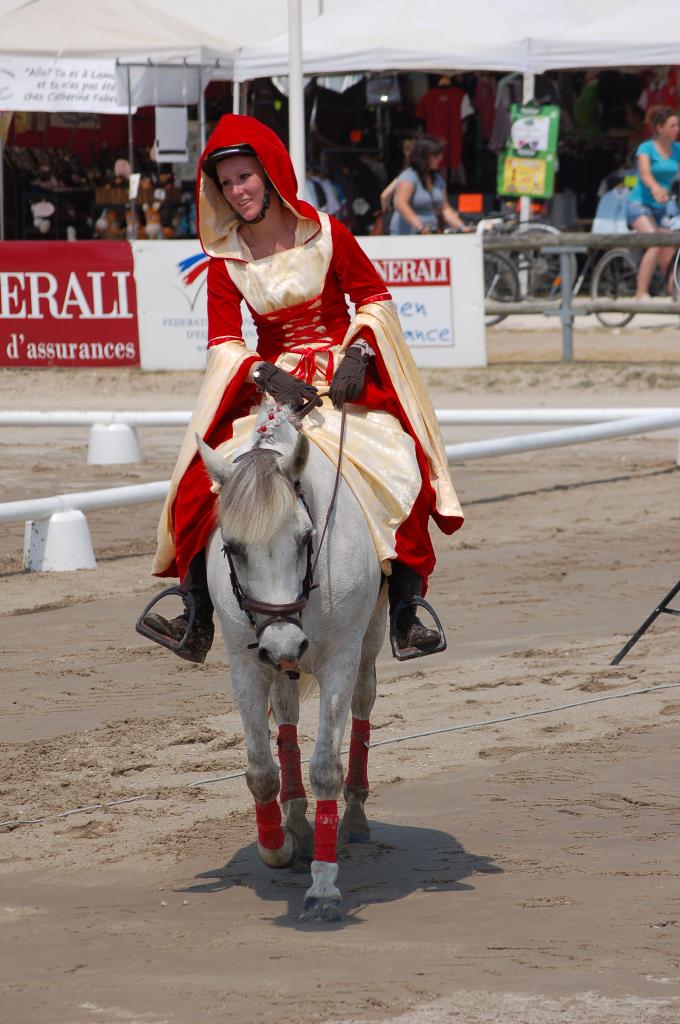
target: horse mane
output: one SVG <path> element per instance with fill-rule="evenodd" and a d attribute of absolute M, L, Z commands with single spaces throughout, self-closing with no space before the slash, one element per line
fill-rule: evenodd
<path fill-rule="evenodd" d="M 259 414 L 249 448 L 233 462 L 228 481 L 220 488 L 219 517 L 224 534 L 234 541 L 246 545 L 266 543 L 292 514 L 295 506 L 295 493 L 290 481 L 279 471 L 280 455 L 295 443 L 298 429 L 293 425 L 294 411 L 288 406 L 275 406 L 266 402 Z"/>

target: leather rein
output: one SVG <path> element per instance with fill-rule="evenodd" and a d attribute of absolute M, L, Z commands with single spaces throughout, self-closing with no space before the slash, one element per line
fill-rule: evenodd
<path fill-rule="evenodd" d="M 309 538 L 306 545 L 307 551 L 306 570 L 302 582 L 300 595 L 294 602 L 276 604 L 255 599 L 246 593 L 240 583 L 229 547 L 225 543 L 222 550 L 229 566 L 232 591 L 239 607 L 245 614 L 251 626 L 255 630 L 256 642 L 248 645 L 248 649 L 258 648 L 261 634 L 269 626 L 277 622 L 285 622 L 302 628 L 302 614 L 307 604 L 311 591 L 318 587 L 318 583 L 313 582 L 316 569 L 329 524 L 336 502 L 340 482 L 346 423 L 346 409 L 343 404 L 341 419 L 339 449 L 334 486 L 317 550 L 314 556 L 313 533 Z M 296 495 L 302 504 L 313 526 L 313 519 L 300 482 L 296 481 L 294 485 Z M 316 396 L 298 412 L 298 421 L 302 420 L 307 413 L 320 402 Z M 256 613 L 268 616 L 258 624 L 255 618 Z M 269 447 L 268 452 L 274 451 Z"/>

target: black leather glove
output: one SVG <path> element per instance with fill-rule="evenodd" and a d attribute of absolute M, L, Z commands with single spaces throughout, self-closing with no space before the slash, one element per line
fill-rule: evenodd
<path fill-rule="evenodd" d="M 339 409 L 347 402 L 354 402 L 362 392 L 365 381 L 366 369 L 371 357 L 356 346 L 351 346 L 347 350 L 342 361 L 334 372 L 330 386 L 329 395 L 334 406 Z"/>
<path fill-rule="evenodd" d="M 268 394 L 276 401 L 282 404 L 290 404 L 295 410 L 299 410 L 318 394 L 317 389 L 271 363 L 263 362 L 257 365 L 253 373 L 253 380 L 260 389 Z"/>

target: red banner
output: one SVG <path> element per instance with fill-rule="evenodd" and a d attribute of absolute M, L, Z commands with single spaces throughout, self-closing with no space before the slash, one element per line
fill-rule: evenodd
<path fill-rule="evenodd" d="M 0 366 L 139 366 L 137 310 L 132 251 L 128 242 L 0 242 Z"/>
<path fill-rule="evenodd" d="M 451 281 L 450 268 L 450 259 L 446 257 L 430 257 L 426 258 L 380 258 L 372 260 L 373 264 L 385 282 L 388 287 L 393 286 L 450 286 Z"/>

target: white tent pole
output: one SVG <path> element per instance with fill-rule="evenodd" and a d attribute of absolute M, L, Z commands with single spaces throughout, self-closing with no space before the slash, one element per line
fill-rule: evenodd
<path fill-rule="evenodd" d="M 232 83 L 232 114 L 240 114 L 241 81 L 234 76 Z"/>
<path fill-rule="evenodd" d="M 533 73 L 525 72 L 523 75 L 523 91 L 522 100 L 523 104 L 528 104 L 534 99 L 535 77 Z M 522 196 L 520 199 L 520 222 L 527 222 L 531 220 L 531 205 L 532 201 L 530 196 Z"/>
<path fill-rule="evenodd" d="M 134 168 L 134 152 L 133 129 L 130 65 L 126 67 L 127 76 L 127 95 L 128 107 L 127 114 L 128 136 L 128 157 L 130 169 L 130 178 L 128 182 L 129 195 L 130 223 L 128 226 L 127 237 L 134 240 L 137 238 L 136 211 L 136 200 L 132 197 L 130 189 L 130 181 Z"/>
<path fill-rule="evenodd" d="M 201 65 L 198 68 L 198 107 L 197 107 L 199 127 L 199 139 L 200 153 L 204 152 L 206 141 L 205 104 L 205 100 L 203 80 L 203 69 Z"/>
<path fill-rule="evenodd" d="M 289 54 L 289 150 L 297 178 L 299 193 L 303 193 L 306 176 L 304 102 L 302 67 L 302 29 L 301 0 L 288 0 Z"/>

